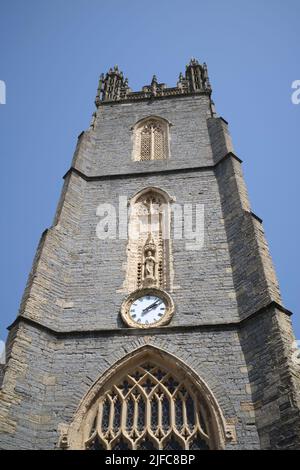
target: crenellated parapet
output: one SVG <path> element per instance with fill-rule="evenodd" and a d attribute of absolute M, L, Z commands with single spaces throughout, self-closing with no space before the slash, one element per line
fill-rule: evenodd
<path fill-rule="evenodd" d="M 200 64 L 194 57 L 186 67 L 185 74 L 180 73 L 176 87 L 169 87 L 164 83 L 158 83 L 155 74 L 152 79 L 151 84 L 143 86 L 141 91 L 132 91 L 128 85 L 128 80 L 119 69 L 117 65 L 109 70 L 106 75 L 101 74 L 95 102 L 97 107 L 104 102 L 120 101 L 127 100 L 133 101 L 137 100 L 180 95 L 186 95 L 198 93 L 204 93 L 211 94 L 211 90 L 206 63 Z"/>

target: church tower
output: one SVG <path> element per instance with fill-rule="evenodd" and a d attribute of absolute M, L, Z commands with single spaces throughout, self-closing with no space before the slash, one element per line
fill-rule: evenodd
<path fill-rule="evenodd" d="M 227 122 L 215 113 L 206 65 L 192 59 L 174 87 L 168 87 L 154 76 L 150 84 L 135 92 L 129 88 L 128 81 L 116 66 L 100 78 L 96 99 L 96 109 L 89 129 L 80 134 L 71 167 L 64 178 L 64 185 L 53 224 L 42 235 L 17 318 L 9 328 L 3 381 L 0 393 L 0 441 L 2 449 L 165 449 L 300 449 L 300 374 L 289 312 L 283 305 L 260 218 L 251 211 L 243 178 L 241 161 L 233 150 Z"/>

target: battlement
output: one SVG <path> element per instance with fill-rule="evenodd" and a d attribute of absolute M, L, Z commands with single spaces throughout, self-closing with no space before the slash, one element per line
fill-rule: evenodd
<path fill-rule="evenodd" d="M 124 77 L 123 72 L 119 70 L 117 65 L 109 70 L 106 75 L 101 74 L 95 102 L 97 107 L 105 102 L 126 101 L 132 101 L 170 96 L 186 95 L 198 93 L 204 93 L 211 94 L 211 88 L 208 76 L 207 67 L 205 63 L 201 65 L 194 57 L 186 67 L 185 74 L 180 73 L 176 87 L 167 87 L 165 83 L 158 83 L 156 76 L 154 75 L 150 85 L 144 85 L 140 91 L 132 91 L 128 84 L 128 79 Z"/>

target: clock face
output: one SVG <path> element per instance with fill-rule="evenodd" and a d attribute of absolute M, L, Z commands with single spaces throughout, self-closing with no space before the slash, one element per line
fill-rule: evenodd
<path fill-rule="evenodd" d="M 172 297 L 165 291 L 156 287 L 144 287 L 134 291 L 123 300 L 120 311 L 124 323 L 131 328 L 156 328 L 166 325 L 170 322 L 174 312 L 174 303 Z"/>
<path fill-rule="evenodd" d="M 129 311 L 129 315 L 134 322 L 141 325 L 150 325 L 159 322 L 164 316 L 166 312 L 166 305 L 164 301 L 158 296 L 149 294 L 150 295 L 144 295 L 134 300 L 130 307 Z"/>

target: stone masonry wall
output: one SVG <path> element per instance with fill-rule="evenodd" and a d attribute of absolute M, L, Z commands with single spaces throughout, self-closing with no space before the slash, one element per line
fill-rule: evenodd
<path fill-rule="evenodd" d="M 262 449 L 300 449 L 300 367 L 293 358 L 296 349 L 293 343 L 295 339 L 292 330 L 291 322 L 288 315 L 273 307 L 268 309 L 266 313 L 247 322 L 240 332 L 241 343 L 248 369 L 252 395 L 252 409 L 255 413 L 256 421 Z"/>
<path fill-rule="evenodd" d="M 94 127 L 80 137 L 73 162 L 73 166 L 88 176 L 95 176 L 144 172 L 163 171 L 167 169 L 180 169 L 201 166 L 210 166 L 213 162 L 213 158 L 206 120 L 210 114 L 209 97 L 202 95 L 179 98 L 137 102 L 133 103 L 102 105 L 98 108 L 96 121 Z M 170 160 L 139 162 L 132 161 L 133 143 L 133 135 L 132 128 L 139 120 L 149 116 L 156 116 L 164 118 L 170 122 Z"/>
<path fill-rule="evenodd" d="M 231 153 L 232 147 L 228 137 L 228 129 L 224 121 L 220 119 L 208 118 L 208 124 L 216 159 L 219 163 L 215 166 L 215 172 L 218 184 L 231 261 L 232 270 L 240 317 L 243 319 L 273 301 L 281 303 L 281 297 L 277 280 L 262 226 L 262 221 L 252 213 L 242 172 L 241 161 Z M 215 139 L 219 140 L 221 144 L 216 143 Z M 224 151 L 223 159 L 220 157 Z"/>

